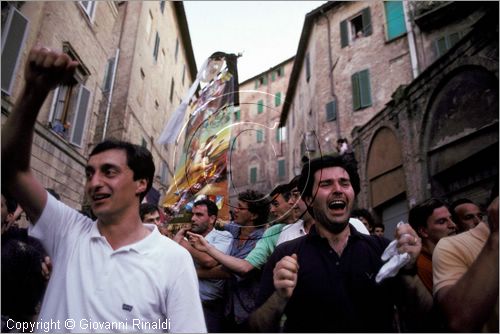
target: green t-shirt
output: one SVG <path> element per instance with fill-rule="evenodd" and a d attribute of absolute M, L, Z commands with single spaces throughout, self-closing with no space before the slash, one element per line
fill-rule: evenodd
<path fill-rule="evenodd" d="M 262 239 L 259 240 L 253 250 L 249 253 L 245 259 L 247 261 L 255 268 L 260 269 L 264 266 L 270 256 L 273 252 L 276 247 L 277 242 L 280 234 L 285 224 L 277 224 L 270 227 L 266 230 L 262 236 Z"/>

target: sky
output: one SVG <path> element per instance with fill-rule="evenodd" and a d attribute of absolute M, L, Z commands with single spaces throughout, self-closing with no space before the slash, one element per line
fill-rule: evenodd
<path fill-rule="evenodd" d="M 198 69 L 208 56 L 217 51 L 229 53 L 242 54 L 238 61 L 238 73 L 240 83 L 266 70 L 295 55 L 297 49 L 304 20 L 306 14 L 325 3 L 325 1 L 183 1 L 195 58 Z"/>

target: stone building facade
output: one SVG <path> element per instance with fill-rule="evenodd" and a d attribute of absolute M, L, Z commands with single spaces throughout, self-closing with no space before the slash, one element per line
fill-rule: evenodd
<path fill-rule="evenodd" d="M 290 142 L 289 158 L 292 162 L 288 171 L 296 173 L 300 166 L 300 158 L 309 152 L 313 154 L 335 152 L 337 139 L 346 138 L 351 141 L 350 131 L 356 126 L 364 124 L 380 110 L 390 98 L 393 91 L 401 84 L 412 81 L 412 68 L 409 46 L 406 38 L 404 20 L 399 20 L 403 30 L 394 36 L 388 36 L 386 8 L 383 1 L 359 2 L 329 2 L 307 14 L 305 20 L 288 91 L 281 123 L 289 128 Z"/>
<path fill-rule="evenodd" d="M 340 138 L 347 138 L 354 148 L 363 180 L 363 192 L 359 196 L 357 205 L 372 210 L 388 225 L 400 219 L 405 220 L 409 207 L 430 194 L 422 169 L 415 168 L 410 171 L 402 169 L 409 148 L 404 145 L 404 137 L 413 134 L 415 140 L 424 133 L 407 128 L 416 124 L 399 122 L 397 128 L 388 127 L 381 130 L 380 137 L 370 137 L 370 140 L 381 140 L 377 144 L 370 142 L 372 146 L 360 145 L 359 129 L 374 125 L 389 104 L 393 104 L 402 91 L 400 87 L 408 85 L 427 73 L 461 41 L 466 37 L 478 20 L 490 11 L 498 11 L 498 4 L 478 2 L 428 2 L 374 1 L 352 2 L 335 1 L 327 3 L 307 14 L 305 20 L 280 122 L 288 127 L 288 158 L 291 162 L 288 173 L 297 174 L 300 169 L 302 155 L 314 156 L 336 152 L 336 141 Z M 408 187 L 415 188 L 409 201 L 399 198 Z M 385 178 L 390 173 L 397 175 L 389 186 Z M 395 136 L 386 135 L 390 129 L 399 135 Z M 416 196 L 417 189 L 427 191 Z M 392 237 L 390 226 L 385 234 Z M 447 168 L 440 165 L 436 172 Z M 412 180 L 406 180 L 404 175 L 410 175 Z M 498 62 L 498 55 L 490 56 Z M 426 81 L 419 81 L 421 85 L 426 86 Z M 451 11 L 455 15 L 443 15 Z"/>
<path fill-rule="evenodd" d="M 444 198 L 450 201 L 466 197 L 485 207 L 489 202 L 492 189 L 498 182 L 498 6 L 497 2 L 490 11 L 467 29 L 467 33 L 449 50 L 433 63 L 412 82 L 396 91 L 392 99 L 383 110 L 367 123 L 353 131 L 353 141 L 362 182 L 362 191 L 358 197 L 358 205 L 373 208 L 386 225 L 386 236 L 392 236 L 398 220 L 406 220 L 408 209 L 417 203 L 430 197 Z M 448 16 L 443 8 L 440 15 Z"/>
<path fill-rule="evenodd" d="M 230 167 L 230 180 L 229 193 L 232 204 L 239 192 L 249 189 L 254 189 L 268 194 L 277 184 L 289 182 L 289 175 L 288 168 L 290 163 L 286 156 L 288 146 L 286 128 L 278 128 L 279 120 L 285 98 L 285 94 L 293 64 L 294 56 L 253 77 L 239 84 L 239 91 L 240 112 L 235 114 L 234 123 L 232 130 L 231 148 L 228 163 Z"/>
<path fill-rule="evenodd" d="M 123 2 L 101 1 L 53 2 L 10 2 L 2 2 L 2 124 L 9 115 L 15 100 L 20 95 L 23 84 L 22 67 L 30 50 L 36 43 L 64 51 L 81 63 L 75 74 L 75 84 L 72 88 L 60 87 L 51 93 L 44 104 L 37 120 L 32 155 L 32 168 L 45 187 L 51 188 L 58 192 L 65 203 L 78 209 L 83 205 L 84 167 L 90 150 L 104 138 L 117 138 L 146 146 L 152 151 L 157 169 L 157 177 L 154 185 L 158 190 L 168 182 L 169 167 L 165 164 L 169 161 L 169 150 L 155 146 L 153 142 L 159 135 L 165 122 L 179 102 L 181 93 L 191 84 L 197 72 L 182 2 Z"/>

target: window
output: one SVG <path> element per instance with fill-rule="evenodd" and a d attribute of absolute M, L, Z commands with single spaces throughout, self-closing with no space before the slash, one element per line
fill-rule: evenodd
<path fill-rule="evenodd" d="M 106 67 L 105 74 L 102 91 L 105 93 L 109 92 L 111 88 L 111 85 L 113 81 L 115 63 L 115 59 L 114 57 L 109 59 L 108 60 Z"/>
<path fill-rule="evenodd" d="M 80 6 L 81 6 L 89 19 L 92 21 L 94 16 L 95 10 L 96 5 L 97 5 L 96 1 L 79 1 Z"/>
<path fill-rule="evenodd" d="M 236 110 L 234 113 L 234 120 L 236 121 L 240 121 L 240 110 Z"/>
<path fill-rule="evenodd" d="M 451 34 L 442 37 L 434 41 L 434 46 L 436 54 L 436 58 L 440 57 L 456 44 L 460 39 L 461 38 L 463 33 L 461 32 L 456 32 Z"/>
<path fill-rule="evenodd" d="M 257 113 L 260 114 L 264 111 L 264 105 L 263 100 L 259 100 L 257 103 Z"/>
<path fill-rule="evenodd" d="M 278 77 L 283 77 L 284 75 L 284 67 L 280 67 L 276 70 L 277 72 Z"/>
<path fill-rule="evenodd" d="M 256 131 L 256 139 L 257 143 L 262 143 L 264 140 L 264 134 L 263 130 L 260 129 Z"/>
<path fill-rule="evenodd" d="M 160 1 L 160 10 L 162 14 L 164 13 L 165 5 L 166 1 Z"/>
<path fill-rule="evenodd" d="M 352 77 L 353 102 L 353 109 L 356 110 L 371 106 L 372 103 L 371 98 L 371 92 L 369 76 L 369 70 L 368 69 L 355 73 Z"/>
<path fill-rule="evenodd" d="M 305 64 L 306 62 L 305 66 L 306 74 L 306 80 L 308 83 L 311 75 L 310 64 L 309 53 L 307 53 L 306 55 Z"/>
<path fill-rule="evenodd" d="M 264 74 L 264 76 L 262 76 L 257 79 L 256 78 L 255 84 L 255 88 L 258 88 L 259 87 L 267 84 L 267 78 Z"/>
<path fill-rule="evenodd" d="M 402 35 L 406 33 L 405 19 L 403 5 L 402 1 L 384 1 L 384 5 L 386 18 L 387 30 L 387 39 L 391 40 Z"/>
<path fill-rule="evenodd" d="M 285 160 L 283 159 L 281 159 L 277 161 L 278 164 L 277 168 L 278 176 L 281 180 L 282 179 L 286 176 L 286 171 Z"/>
<path fill-rule="evenodd" d="M 282 142 L 286 141 L 286 127 L 278 127 L 276 130 L 276 141 L 278 142 Z"/>
<path fill-rule="evenodd" d="M 179 48 L 179 41 L 177 37 L 176 41 L 175 50 L 175 61 L 177 61 Z"/>
<path fill-rule="evenodd" d="M 275 95 L 275 106 L 277 106 L 281 105 L 281 92 L 277 92 Z"/>
<path fill-rule="evenodd" d="M 51 129 L 59 135 L 70 142 L 78 146 L 82 145 L 84 129 L 86 120 L 87 111 L 90 100 L 90 90 L 80 83 L 75 86 L 61 86 L 56 89 L 54 93 L 54 98 L 49 118 Z"/>
<path fill-rule="evenodd" d="M 154 48 L 153 55 L 155 62 L 156 62 L 158 58 L 158 54 L 159 50 L 160 40 L 159 34 L 160 33 L 156 32 L 156 35 Z"/>
<path fill-rule="evenodd" d="M 182 77 L 182 86 L 184 86 L 185 78 L 186 67 L 184 64 L 183 68 Z"/>
<path fill-rule="evenodd" d="M 331 102 L 327 103 L 325 107 L 326 111 L 326 120 L 327 122 L 336 120 L 336 108 L 337 108 L 336 104 L 336 100 L 332 100 Z"/>
<path fill-rule="evenodd" d="M 170 94 L 169 99 L 171 103 L 173 100 L 174 89 L 174 85 L 175 83 L 173 77 L 171 80 Z"/>
<path fill-rule="evenodd" d="M 254 184 L 257 183 L 258 177 L 258 168 L 256 167 L 250 167 L 249 178 L 249 182 L 250 184 Z"/>
<path fill-rule="evenodd" d="M 355 40 L 372 34 L 372 30 L 370 8 L 368 7 L 358 13 L 353 17 L 349 19 L 340 22 L 341 46 L 342 48 L 350 44 Z"/>
<path fill-rule="evenodd" d="M 1 90 L 9 96 L 12 92 L 12 88 L 15 76 L 19 63 L 19 57 L 27 35 L 27 30 L 29 22 L 14 6 L 10 6 L 7 18 L 4 25 L 2 23 L 2 34 L 1 45 L 2 49 L 1 58 Z"/>
<path fill-rule="evenodd" d="M 81 62 L 77 68 L 74 75 L 74 84 L 71 86 L 60 86 L 55 90 L 51 108 L 49 115 L 49 125 L 52 130 L 71 143 L 82 148 L 83 142 L 83 138 L 86 122 L 88 110 L 91 100 L 91 91 L 84 85 L 90 73 L 86 67 Z M 63 45 L 63 51 L 69 55 L 73 59 L 79 59 L 69 43 L 65 42 Z"/>
<path fill-rule="evenodd" d="M 271 72 L 271 78 L 273 82 L 276 80 L 276 77 L 280 78 L 281 77 L 284 75 L 284 69 L 283 67 L 279 67 Z"/>

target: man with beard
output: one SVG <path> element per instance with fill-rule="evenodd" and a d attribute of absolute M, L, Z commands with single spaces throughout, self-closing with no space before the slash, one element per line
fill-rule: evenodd
<path fill-rule="evenodd" d="M 218 207 L 213 201 L 206 199 L 195 201 L 192 210 L 191 227 L 190 231 L 203 236 L 208 243 L 224 254 L 228 253 L 233 239 L 231 234 L 226 231 L 219 231 L 214 228 L 218 213 Z M 224 308 L 223 294 L 224 288 L 224 280 L 218 279 L 203 279 L 199 278 L 199 289 L 208 332 L 221 332 L 222 328 Z M 188 229 L 182 227 L 173 239 L 189 251 L 193 258 L 196 267 L 207 269 L 213 268 L 219 264 L 216 260 L 209 255 L 192 247 L 184 236 Z"/>
<path fill-rule="evenodd" d="M 356 195 L 359 191 L 359 177 L 353 165 L 341 156 L 326 156 L 311 160 L 303 166 L 299 183 L 299 189 L 302 193 L 309 212 L 314 218 L 316 222 L 307 235 L 284 243 L 277 247 L 264 269 L 258 304 L 263 305 L 250 316 L 250 324 L 255 331 L 276 332 L 282 315 L 286 315 L 284 332 L 393 332 L 393 314 L 396 297 L 396 278 L 389 278 L 378 284 L 375 281 L 375 276 L 383 264 L 380 256 L 389 243 L 387 239 L 361 234 L 348 223 Z M 396 233 L 399 253 L 408 252 L 412 260 L 405 270 L 413 266 L 421 248 L 421 244 L 414 230 L 407 223 L 398 227 Z"/>

